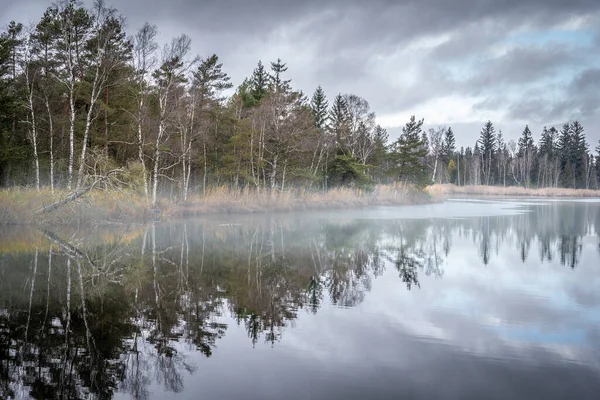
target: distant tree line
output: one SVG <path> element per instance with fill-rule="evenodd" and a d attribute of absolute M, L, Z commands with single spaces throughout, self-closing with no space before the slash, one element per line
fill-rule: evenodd
<path fill-rule="evenodd" d="M 517 142 L 513 140 L 506 142 L 501 130 L 497 132 L 490 120 L 483 126 L 479 138 L 473 147 L 469 147 L 457 149 L 451 128 L 441 128 L 429 131 L 431 154 L 429 164 L 436 165 L 440 159 L 444 167 L 433 175 L 436 183 L 453 183 L 459 185 L 480 185 L 521 186 L 528 188 L 558 187 L 578 189 L 598 189 L 600 185 L 600 142 L 595 149 L 595 156 L 591 151 L 585 136 L 583 126 L 577 121 L 564 124 L 559 131 L 554 127 L 544 127 L 539 140 L 536 145 L 531 131 L 526 124 Z"/>
<path fill-rule="evenodd" d="M 424 121 L 411 117 L 398 139 L 390 142 L 387 131 L 378 125 L 367 100 L 353 94 L 339 94 L 329 101 L 320 86 L 311 97 L 296 89 L 286 77 L 287 65 L 280 59 L 265 66 L 260 60 L 250 76 L 235 89 L 216 54 L 203 58 L 191 54 L 191 39 L 185 35 L 174 38 L 160 50 L 156 42 L 157 28 L 147 23 L 130 37 L 124 31 L 122 16 L 100 0 L 87 10 L 74 0 L 63 0 L 47 9 L 41 19 L 29 30 L 12 21 L 0 36 L 0 188 L 18 185 L 73 189 L 82 187 L 92 177 L 118 167 L 124 171 L 123 180 L 143 193 L 154 205 L 162 194 L 185 201 L 190 194 L 202 194 L 208 187 L 225 185 L 236 189 L 281 190 L 291 186 L 315 187 L 323 190 L 340 185 L 367 186 L 376 183 L 405 182 L 422 187 L 433 182 L 537 186 L 598 187 L 598 157 L 591 154 L 578 121 L 564 126 L 561 131 L 546 128 L 537 147 L 527 127 L 518 143 L 504 141 L 500 131 L 497 135 L 491 122 L 486 124 L 475 147 L 457 150 L 451 127 L 424 131 Z"/>

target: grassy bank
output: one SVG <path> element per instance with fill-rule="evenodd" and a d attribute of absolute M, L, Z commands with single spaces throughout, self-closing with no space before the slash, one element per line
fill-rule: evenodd
<path fill-rule="evenodd" d="M 92 191 L 84 196 L 49 213 L 36 215 L 34 213 L 42 208 L 67 197 L 71 192 L 56 189 L 53 194 L 49 189 L 43 189 L 39 191 L 29 188 L 12 188 L 0 190 L 0 224 L 29 224 L 33 223 L 50 224 L 75 224 L 107 221 L 122 222 L 134 222 L 143 221 L 149 218 L 151 214 L 142 196 L 120 192 Z"/>
<path fill-rule="evenodd" d="M 454 196 L 467 196 L 500 197 L 544 197 L 567 198 L 589 198 L 596 197 L 600 198 L 600 190 L 573 189 L 563 188 L 551 188 L 529 189 L 521 187 L 481 186 L 458 186 L 450 184 L 437 184 L 429 187 L 428 190 L 433 196 L 443 197 Z"/>
<path fill-rule="evenodd" d="M 188 201 L 184 203 L 175 203 L 165 199 L 161 199 L 158 206 L 165 217 L 174 217 L 226 213 L 260 213 L 278 211 L 361 208 L 376 205 L 419 204 L 442 200 L 440 196 L 408 186 L 399 184 L 376 187 L 374 191 L 345 188 L 333 189 L 325 193 L 318 191 L 303 189 L 292 189 L 281 192 L 254 189 L 234 190 L 223 187 L 210 189 L 205 196 L 196 195 L 188 197 Z M 69 195 L 67 191 L 57 191 L 53 194 L 47 188 L 39 192 L 34 189 L 22 188 L 0 190 L 0 224 L 67 224 L 113 222 L 144 222 L 150 219 L 152 214 L 148 203 L 144 197 L 136 193 L 93 191 L 77 200 L 48 213 L 35 215 L 36 211 Z"/>

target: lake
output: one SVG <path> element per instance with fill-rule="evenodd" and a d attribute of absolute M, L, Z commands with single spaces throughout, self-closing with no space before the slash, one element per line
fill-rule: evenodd
<path fill-rule="evenodd" d="M 147 226 L 51 227 L 2 227 L 0 234 L 0 398 L 198 399 L 511 399 L 596 399 L 600 390 L 600 200 L 479 200 L 457 199 L 434 205 L 373 208 L 368 210 L 251 215 L 227 215 L 155 223 Z"/>

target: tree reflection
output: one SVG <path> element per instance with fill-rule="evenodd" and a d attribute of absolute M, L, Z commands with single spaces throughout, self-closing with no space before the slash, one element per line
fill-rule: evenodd
<path fill-rule="evenodd" d="M 598 210 L 584 205 L 557 205 L 531 206 L 535 212 L 509 216 L 473 218 L 458 220 L 290 220 L 267 217 L 247 223 L 226 224 L 212 221 L 154 224 L 144 228 L 116 230 L 109 235 L 101 232 L 38 232 L 37 236 L 25 235 L 31 249 L 0 254 L 0 398 L 25 397 L 40 398 L 110 398 L 118 389 L 137 399 L 148 399 L 151 384 L 161 384 L 165 391 L 175 393 L 184 390 L 184 378 L 197 370 L 189 350 L 211 357 L 232 321 L 245 329 L 251 345 L 276 345 L 303 311 L 314 314 L 325 304 L 352 308 L 362 303 L 376 280 L 388 269 L 399 276 L 398 283 L 410 290 L 420 289 L 429 277 L 442 278 L 456 242 L 471 242 L 483 266 L 490 265 L 507 245 L 525 263 L 533 262 L 530 252 L 538 246 L 540 262 L 561 264 L 575 269 L 580 262 L 585 236 L 598 234 Z"/>

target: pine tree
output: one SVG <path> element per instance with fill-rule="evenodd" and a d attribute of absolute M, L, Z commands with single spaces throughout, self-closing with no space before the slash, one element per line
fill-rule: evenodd
<path fill-rule="evenodd" d="M 527 124 L 518 142 L 518 151 L 517 155 L 519 158 L 519 164 L 521 173 L 521 177 L 524 183 L 527 189 L 531 184 L 531 173 L 533 165 L 534 153 L 534 143 L 533 136 Z"/>
<path fill-rule="evenodd" d="M 334 99 L 334 101 L 329 112 L 329 120 L 330 122 L 329 127 L 333 136 L 334 136 L 339 150 L 343 152 L 346 138 L 349 133 L 349 118 L 347 104 L 344 98 L 340 93 Z"/>
<path fill-rule="evenodd" d="M 506 186 L 506 177 L 509 158 L 508 152 L 507 145 L 504 139 L 503 134 L 500 129 L 497 136 L 497 152 L 498 170 L 498 174 L 499 184 L 501 181 L 503 186 Z"/>
<path fill-rule="evenodd" d="M 191 99 L 189 125 L 182 133 L 182 160 L 183 174 L 182 197 L 186 202 L 191 174 L 192 158 L 192 143 L 202 134 L 202 158 L 204 166 L 203 185 L 203 191 L 206 192 L 207 168 L 206 147 L 218 142 L 218 135 L 211 129 L 199 128 L 206 125 L 205 121 L 214 117 L 222 102 L 221 92 L 232 87 L 229 76 L 223 71 L 217 55 L 213 55 L 202 61 L 193 75 L 192 85 L 190 89 Z"/>
<path fill-rule="evenodd" d="M 573 185 L 574 188 L 580 188 L 588 186 L 589 171 L 590 165 L 588 154 L 588 146 L 584 132 L 584 128 L 578 121 L 574 121 L 570 126 L 572 146 L 571 153 L 571 160 L 574 178 Z"/>
<path fill-rule="evenodd" d="M 6 77 L 9 70 L 9 64 L 8 62 L 10 55 L 7 36 L 1 34 L 0 39 L 0 178 L 4 178 L 5 172 L 9 165 L 12 152 L 10 144 L 10 121 L 11 109 L 14 105 L 13 99 L 9 90 L 9 83 Z"/>
<path fill-rule="evenodd" d="M 544 126 L 539 143 L 539 153 L 538 158 L 540 171 L 542 176 L 541 186 L 554 186 L 557 172 L 555 167 L 557 162 L 556 158 L 558 149 L 557 148 L 557 132 L 554 127 L 548 128 Z M 541 185 L 539 181 L 537 185 Z"/>
<path fill-rule="evenodd" d="M 407 183 L 413 184 L 419 187 L 423 187 L 429 183 L 429 178 L 427 172 L 426 167 L 422 161 L 427 154 L 427 149 L 426 145 L 423 141 L 423 135 L 422 126 L 424 121 L 423 119 L 416 121 L 414 114 L 403 128 L 402 133 L 398 139 L 392 146 L 392 150 L 390 156 L 393 164 L 391 171 L 395 178 Z"/>
<path fill-rule="evenodd" d="M 454 134 L 450 126 L 445 132 L 443 141 L 442 146 L 442 154 L 446 162 L 449 162 L 453 157 L 456 150 L 456 142 Z"/>
<path fill-rule="evenodd" d="M 22 24 L 11 21 L 6 32 L 0 36 L 0 123 L 5 127 L 0 126 L 0 170 L 2 177 L 6 175 L 7 181 L 11 179 L 10 171 L 13 165 L 22 164 L 26 159 L 26 152 L 27 145 L 24 134 L 18 134 L 18 122 L 21 118 L 23 110 L 19 103 L 23 103 L 22 93 L 18 90 L 17 77 L 18 68 L 23 50 Z M 4 170 L 8 170 L 5 175 Z"/>
<path fill-rule="evenodd" d="M 321 86 L 318 86 L 313 95 L 312 98 L 310 107 L 314 117 L 316 127 L 320 129 L 326 129 L 328 125 L 329 116 L 328 115 L 328 109 L 329 105 L 324 92 Z"/>
<path fill-rule="evenodd" d="M 481 130 L 480 137 L 477 142 L 477 143 L 481 152 L 482 162 L 482 168 L 483 176 L 482 183 L 489 186 L 492 182 L 492 160 L 495 154 L 496 148 L 496 139 L 495 130 L 491 121 L 488 121 Z"/>
<path fill-rule="evenodd" d="M 533 136 L 527 124 L 523 131 L 521 136 L 518 141 L 518 156 L 525 156 L 529 152 L 530 152 L 534 145 Z"/>
<path fill-rule="evenodd" d="M 252 96 L 253 101 L 253 105 L 256 105 L 268 94 L 269 76 L 264 67 L 261 61 L 259 61 L 250 79 L 250 92 Z"/>
<path fill-rule="evenodd" d="M 456 163 L 454 160 L 456 149 L 456 141 L 451 127 L 448 127 L 445 131 L 441 149 L 441 158 L 442 162 L 446 167 L 446 178 L 448 182 L 453 183 L 456 169 Z M 450 172 L 449 164 L 452 160 L 454 166 Z"/>
<path fill-rule="evenodd" d="M 382 128 L 380 125 L 376 125 L 373 135 L 374 149 L 367 162 L 371 166 L 376 166 L 376 168 L 371 168 L 371 175 L 376 177 L 379 182 L 386 176 L 388 167 L 386 163 L 388 156 L 388 145 L 389 135 L 386 129 Z"/>
<path fill-rule="evenodd" d="M 546 155 L 551 158 L 555 156 L 556 146 L 556 129 L 553 127 L 550 128 L 544 127 L 541 136 L 539 144 L 539 149 L 540 155 Z"/>
<path fill-rule="evenodd" d="M 282 79 L 281 75 L 288 69 L 285 63 L 283 63 L 281 59 L 278 58 L 276 62 L 271 62 L 271 73 L 269 76 L 269 84 L 270 90 L 276 93 L 287 92 L 291 91 L 290 84 L 291 80 L 286 80 Z"/>
<path fill-rule="evenodd" d="M 224 90 L 230 89 L 233 85 L 230 81 L 230 77 L 226 73 L 222 71 L 222 63 L 220 63 L 217 55 L 213 53 L 213 55 L 202 61 L 193 75 L 193 86 L 198 89 L 198 94 L 201 99 L 211 99 L 217 101 L 221 100 L 220 94 Z"/>
<path fill-rule="evenodd" d="M 565 186 L 573 185 L 574 179 L 574 173 L 571 159 L 573 151 L 573 143 L 571 133 L 571 127 L 569 123 L 564 124 L 559 134 L 557 146 L 558 152 L 558 156 L 560 161 L 561 181 L 562 185 Z"/>

